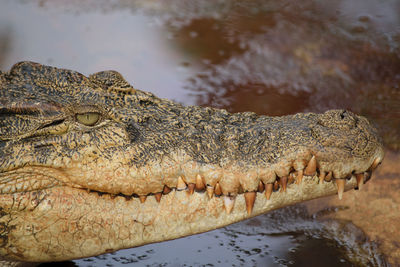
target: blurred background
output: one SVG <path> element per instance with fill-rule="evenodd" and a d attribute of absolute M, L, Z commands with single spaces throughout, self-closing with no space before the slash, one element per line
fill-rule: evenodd
<path fill-rule="evenodd" d="M 136 88 L 189 105 L 198 105 L 224 108 L 231 112 L 253 111 L 259 114 L 282 115 L 304 112 L 322 112 L 329 109 L 344 108 L 368 117 L 380 131 L 387 149 L 386 169 L 391 175 L 381 172 L 376 179 L 387 179 L 388 190 L 395 190 L 400 173 L 399 151 L 400 147 L 400 0 L 369 0 L 241 1 L 226 0 L 192 1 L 96 0 L 19 1 L 3 0 L 0 4 L 0 70 L 7 71 L 17 61 L 28 60 L 75 70 L 87 75 L 98 71 L 112 69 L 118 71 Z M 378 235 L 375 243 L 361 242 L 360 246 L 370 246 L 363 255 L 361 251 L 352 256 L 346 250 L 352 242 L 334 240 L 327 224 L 313 219 L 319 208 L 314 208 L 313 214 L 305 215 L 304 206 L 299 205 L 276 231 L 264 226 L 272 223 L 271 218 L 283 218 L 287 212 L 281 211 L 228 228 L 185 239 L 130 250 L 125 255 L 116 254 L 74 262 L 79 266 L 119 265 L 123 256 L 140 265 L 163 266 L 200 265 L 312 266 L 305 255 L 317 249 L 324 266 L 350 266 L 364 257 L 369 258 L 372 265 L 384 265 L 388 256 L 392 264 L 400 254 L 400 245 L 392 241 L 392 251 L 380 245 Z M 350 203 L 334 204 L 326 202 L 320 209 L 338 205 L 352 208 Z M 355 219 L 346 217 L 368 234 L 369 230 Z M 400 203 L 400 196 L 391 195 L 392 206 Z M 177 256 L 173 248 L 180 245 L 183 253 Z M 359 199 L 371 197 L 373 187 L 368 195 L 358 195 Z M 286 225 L 292 219 L 300 226 Z"/>

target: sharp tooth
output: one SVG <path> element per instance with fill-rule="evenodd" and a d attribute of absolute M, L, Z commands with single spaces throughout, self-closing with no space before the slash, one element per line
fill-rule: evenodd
<path fill-rule="evenodd" d="M 345 179 L 336 179 L 336 182 L 338 190 L 338 196 L 339 200 L 341 200 L 343 195 L 345 184 L 346 180 L 345 182 Z"/>
<path fill-rule="evenodd" d="M 315 156 L 313 155 L 307 166 L 304 171 L 304 174 L 307 175 L 311 176 L 315 174 L 317 166 L 317 162 Z"/>
<path fill-rule="evenodd" d="M 177 190 L 184 190 L 188 187 L 187 186 L 182 177 L 180 176 L 178 177 Z"/>
<path fill-rule="evenodd" d="M 171 192 L 172 190 L 172 189 L 165 185 L 164 184 L 163 193 L 165 195 Z"/>
<path fill-rule="evenodd" d="M 160 192 L 155 194 L 154 194 L 156 201 L 159 203 L 161 199 L 162 195 L 162 193 Z"/>
<path fill-rule="evenodd" d="M 196 190 L 201 191 L 205 189 L 205 185 L 201 176 L 198 174 L 196 178 Z"/>
<path fill-rule="evenodd" d="M 263 182 L 261 181 L 259 181 L 258 190 L 258 192 L 262 193 L 264 191 L 265 187 Z"/>
<path fill-rule="evenodd" d="M 269 200 L 273 190 L 273 184 L 271 183 L 267 183 L 269 184 L 266 184 L 265 194 L 267 199 L 268 200 Z"/>
<path fill-rule="evenodd" d="M 325 177 L 325 181 L 330 182 L 332 179 L 332 172 L 328 172 L 328 173 Z"/>
<path fill-rule="evenodd" d="M 356 174 L 357 186 L 360 191 L 364 183 L 364 174 L 362 173 L 358 174 Z"/>
<path fill-rule="evenodd" d="M 215 187 L 215 192 L 214 190 L 215 194 L 215 195 L 219 196 L 222 195 L 222 191 L 221 187 L 219 183 L 217 183 Z"/>
<path fill-rule="evenodd" d="M 234 206 L 235 198 L 236 197 L 230 196 L 224 196 L 224 203 L 225 209 L 228 215 L 229 214 L 230 214 Z"/>
<path fill-rule="evenodd" d="M 192 195 L 194 193 L 195 185 L 194 183 L 189 183 L 188 185 L 188 189 L 187 193 L 190 195 Z"/>
<path fill-rule="evenodd" d="M 301 171 L 298 171 L 298 174 L 296 178 L 296 184 L 300 184 L 302 182 L 303 176 L 303 170 L 299 170 Z"/>
<path fill-rule="evenodd" d="M 245 192 L 244 195 L 245 200 L 246 204 L 246 207 L 248 215 L 250 215 L 253 209 L 254 204 L 256 196 L 256 192 Z"/>
<path fill-rule="evenodd" d="M 147 196 L 143 195 L 140 195 L 139 198 L 141 203 L 144 203 L 146 200 Z"/>
<path fill-rule="evenodd" d="M 87 193 L 90 193 L 92 191 L 88 188 L 86 189 Z"/>
<path fill-rule="evenodd" d="M 378 158 L 376 158 L 372 164 L 369 169 L 371 171 L 375 170 L 380 163 L 380 159 Z"/>
<path fill-rule="evenodd" d="M 207 193 L 210 199 L 213 197 L 214 193 L 214 188 L 211 186 L 207 186 Z"/>
<path fill-rule="evenodd" d="M 288 177 L 286 176 L 284 176 L 280 178 L 280 184 L 282 188 L 282 191 L 285 192 L 287 187 L 287 183 Z"/>
<path fill-rule="evenodd" d="M 324 178 L 325 180 L 326 173 L 323 171 L 321 171 L 319 177 L 319 184 L 323 184 Z"/>

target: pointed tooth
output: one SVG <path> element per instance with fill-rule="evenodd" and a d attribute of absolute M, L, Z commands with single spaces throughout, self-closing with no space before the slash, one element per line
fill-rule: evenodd
<path fill-rule="evenodd" d="M 207 190 L 206 188 L 207 192 L 208 195 L 210 200 L 213 196 L 214 194 L 214 188 L 211 186 L 207 185 Z"/>
<path fill-rule="evenodd" d="M 244 195 L 245 200 L 246 204 L 246 207 L 248 215 L 250 215 L 253 209 L 254 204 L 256 196 L 256 192 L 245 192 Z"/>
<path fill-rule="evenodd" d="M 377 168 L 381 161 L 380 162 L 380 158 L 376 158 L 372 164 L 369 169 L 371 171 L 375 170 Z"/>
<path fill-rule="evenodd" d="M 224 196 L 224 203 L 225 209 L 228 215 L 229 214 L 230 214 L 234 206 L 235 198 L 234 196 Z"/>
<path fill-rule="evenodd" d="M 298 173 L 297 177 L 296 178 L 296 184 L 301 184 L 303 177 L 303 170 L 299 170 Z"/>
<path fill-rule="evenodd" d="M 184 190 L 188 187 L 187 186 L 182 177 L 180 176 L 178 177 L 177 190 Z"/>
<path fill-rule="evenodd" d="M 345 179 L 336 179 L 336 182 L 338 190 L 338 196 L 339 200 L 341 200 L 343 195 L 345 184 L 346 180 L 345 182 Z"/>
<path fill-rule="evenodd" d="M 199 173 L 196 178 L 196 190 L 201 191 L 205 189 L 205 185 L 201 176 L 200 175 Z"/>
<path fill-rule="evenodd" d="M 172 190 L 172 189 L 165 185 L 164 184 L 163 193 L 165 195 L 171 192 Z"/>
<path fill-rule="evenodd" d="M 323 184 L 324 178 L 325 180 L 326 173 L 323 171 L 321 171 L 319 177 L 319 184 Z"/>
<path fill-rule="evenodd" d="M 139 198 L 141 203 L 144 203 L 146 200 L 147 196 L 143 195 L 140 195 Z"/>
<path fill-rule="evenodd" d="M 187 193 L 190 195 L 192 195 L 194 193 L 195 185 L 194 183 L 189 183 L 188 185 L 188 189 Z"/>
<path fill-rule="evenodd" d="M 259 181 L 258 190 L 258 192 L 262 193 L 264 191 L 265 187 L 263 182 L 261 181 Z"/>
<path fill-rule="evenodd" d="M 279 181 L 283 192 L 284 192 L 286 191 L 288 178 L 287 176 L 282 176 L 284 177 L 281 177 Z"/>
<path fill-rule="evenodd" d="M 215 195 L 219 196 L 222 195 L 222 191 L 221 187 L 219 183 L 217 183 L 215 187 L 215 191 L 214 189 Z"/>
<path fill-rule="evenodd" d="M 273 190 L 273 184 L 271 183 L 267 183 L 269 184 L 266 184 L 265 194 L 267 199 L 268 200 L 269 200 Z"/>
<path fill-rule="evenodd" d="M 362 173 L 358 174 L 356 174 L 357 186 L 360 191 L 364 183 L 364 174 Z"/>
<path fill-rule="evenodd" d="M 87 193 L 90 193 L 92 191 L 88 188 L 86 189 Z"/>
<path fill-rule="evenodd" d="M 116 198 L 116 194 L 111 194 L 110 197 L 111 199 L 115 199 Z"/>
<path fill-rule="evenodd" d="M 315 156 L 313 155 L 304 171 L 304 174 L 307 175 L 311 176 L 315 174 L 317 166 L 317 162 Z"/>
<path fill-rule="evenodd" d="M 154 194 L 156 201 L 159 203 L 161 199 L 162 195 L 162 193 L 160 192 L 155 194 Z"/>
<path fill-rule="evenodd" d="M 331 171 L 329 172 L 328 173 L 325 177 L 325 181 L 328 182 L 330 182 L 332 179 L 332 172 Z"/>

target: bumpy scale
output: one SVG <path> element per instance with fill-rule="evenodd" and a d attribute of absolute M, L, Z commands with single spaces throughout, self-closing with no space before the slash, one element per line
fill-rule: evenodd
<path fill-rule="evenodd" d="M 278 117 L 259 116 L 251 112 L 231 114 L 224 110 L 181 105 L 133 88 L 115 71 L 104 71 L 86 77 L 79 73 L 29 62 L 17 63 L 9 72 L 0 73 L 0 255 L 3 260 L 36 262 L 65 260 L 96 255 L 121 249 L 207 231 L 298 202 L 337 193 L 341 199 L 345 190 L 360 188 L 383 159 L 382 143 L 375 130 L 365 118 L 343 110 L 333 110 L 320 114 L 309 113 Z"/>

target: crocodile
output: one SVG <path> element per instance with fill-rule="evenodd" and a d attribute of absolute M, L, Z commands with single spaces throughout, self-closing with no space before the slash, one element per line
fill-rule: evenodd
<path fill-rule="evenodd" d="M 87 76 L 74 71 L 28 62 L 19 62 L 8 71 L 0 73 L 0 259 L 11 262 L 42 262 L 67 260 L 91 256 L 208 231 L 279 208 L 303 201 L 335 194 L 341 199 L 345 190 L 358 189 L 370 179 L 373 171 L 383 161 L 384 153 L 382 142 L 375 128 L 363 117 L 346 110 L 330 110 L 320 114 L 310 113 L 271 117 L 248 112 L 232 114 L 222 109 L 182 105 L 134 88 L 117 71 L 103 71 Z"/>

